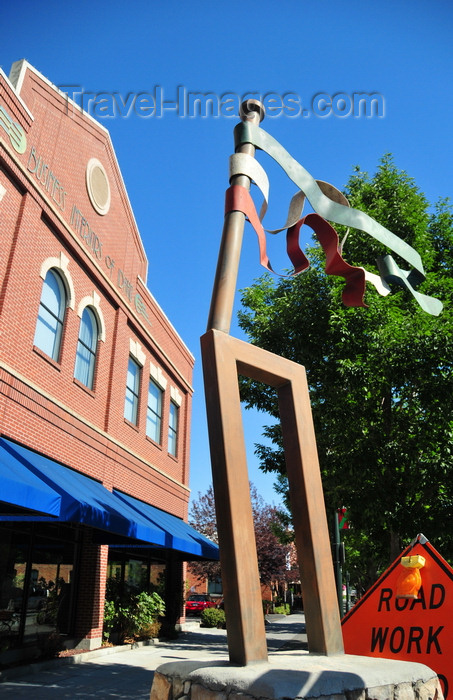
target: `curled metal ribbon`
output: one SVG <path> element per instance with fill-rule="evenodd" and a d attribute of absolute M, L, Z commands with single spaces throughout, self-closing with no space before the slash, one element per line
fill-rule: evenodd
<path fill-rule="evenodd" d="M 239 174 L 246 175 L 257 185 L 263 196 L 263 203 L 260 210 L 259 219 L 262 222 L 267 211 L 269 199 L 269 181 L 266 173 L 264 169 L 255 158 L 247 154 L 241 153 L 236 153 L 230 156 L 229 167 L 230 183 L 232 177 Z M 267 233 L 276 234 L 287 229 L 296 224 L 300 218 L 302 213 L 306 197 L 302 191 L 298 191 L 292 198 L 290 202 L 287 218 L 285 223 L 281 228 L 275 229 L 264 229 Z"/>
<path fill-rule="evenodd" d="M 392 282 L 408 290 L 414 297 L 422 309 L 428 313 L 435 315 L 439 315 L 443 307 L 441 301 L 423 294 L 414 289 L 413 284 L 420 284 L 420 279 L 419 274 L 414 271 L 405 271 L 400 269 L 391 255 L 387 255 L 378 257 L 377 262 L 381 277 L 387 282 Z M 438 305 L 438 310 L 436 314 L 432 308 L 435 301 Z"/>
<path fill-rule="evenodd" d="M 347 306 L 366 306 L 364 299 L 366 277 L 364 268 L 349 265 L 342 257 L 338 235 L 334 228 L 318 214 L 310 213 L 301 219 L 294 225 L 288 228 L 287 235 L 287 253 L 294 266 L 293 276 L 309 268 L 309 262 L 299 245 L 299 236 L 300 228 L 305 224 L 312 228 L 326 254 L 326 260 L 325 269 L 326 273 L 343 277 L 347 281 L 342 294 L 343 303 Z M 225 212 L 240 211 L 246 216 L 257 234 L 260 253 L 260 263 L 270 271 L 274 271 L 267 255 L 266 248 L 265 232 L 258 215 L 252 198 L 247 189 L 238 185 L 233 185 L 226 191 Z"/>
<path fill-rule="evenodd" d="M 391 273 L 384 275 L 384 281 L 396 281 L 410 291 L 419 304 L 426 312 L 438 316 L 442 310 L 443 306 L 441 301 L 432 297 L 415 292 L 412 283 L 419 283 L 425 279 L 425 273 L 420 255 L 407 243 L 365 213 L 330 198 L 323 190 L 320 183 L 316 181 L 306 169 L 300 164 L 271 136 L 261 128 L 248 122 L 240 122 L 235 129 L 236 146 L 243 143 L 250 143 L 269 154 L 282 168 L 288 176 L 306 196 L 316 213 L 330 221 L 364 231 L 405 260 L 415 269 L 408 274 L 400 269 L 392 257 Z"/>
<path fill-rule="evenodd" d="M 234 211 L 241 211 L 247 218 L 256 232 L 258 240 L 260 256 L 260 264 L 273 273 L 277 274 L 272 267 L 266 251 L 266 244 L 265 231 L 256 210 L 254 202 L 249 192 L 246 188 L 239 185 L 233 185 L 226 191 L 225 204 L 225 214 Z M 291 276 L 298 274 L 309 267 L 309 263 L 306 257 L 300 248 L 294 247 L 289 255 L 291 261 L 294 267 L 294 270 Z"/>
<path fill-rule="evenodd" d="M 268 208 L 269 196 L 269 181 L 265 170 L 255 158 L 247 154 L 238 153 L 230 156 L 229 169 L 230 181 L 236 175 L 246 175 L 260 190 L 263 196 L 263 201 L 258 218 L 261 225 Z M 297 224 L 301 216 L 305 200 L 305 195 L 300 189 L 292 198 L 290 204 L 286 222 L 283 227 L 276 229 L 267 229 L 263 227 L 253 226 L 258 236 L 260 255 L 260 263 L 275 274 L 279 274 L 273 269 L 267 256 L 265 236 L 264 232 L 276 234 L 284 230 L 289 230 Z M 329 183 L 317 180 L 318 185 L 324 194 L 332 200 L 349 207 L 349 202 L 342 192 Z M 371 283 L 382 296 L 389 294 L 391 290 L 379 276 L 362 268 L 366 282 Z M 293 263 L 295 270 L 292 274 L 296 274 L 309 268 L 309 263 L 304 254 L 305 265 L 299 269 L 300 262 L 299 257 L 294 261 L 289 253 L 290 259 Z M 334 250 L 341 255 L 345 238 L 340 245 L 335 239 Z M 251 204 L 247 203 L 247 210 L 250 214 L 249 221 L 251 221 Z"/>

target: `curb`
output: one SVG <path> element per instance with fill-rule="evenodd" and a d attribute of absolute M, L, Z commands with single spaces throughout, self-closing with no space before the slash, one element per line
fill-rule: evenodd
<path fill-rule="evenodd" d="M 0 672 L 0 683 L 30 675 L 46 670 L 63 665 L 70 665 L 83 663 L 86 661 L 96 658 L 127 651 L 133 651 L 138 648 L 146 646 L 156 646 L 160 643 L 158 639 L 152 639 L 144 641 L 110 647 L 103 647 L 89 651 L 85 651 L 71 656 L 61 657 L 40 661 L 30 663 L 5 669 Z"/>

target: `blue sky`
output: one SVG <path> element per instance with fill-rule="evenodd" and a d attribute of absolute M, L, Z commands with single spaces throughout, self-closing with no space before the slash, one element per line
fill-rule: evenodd
<path fill-rule="evenodd" d="M 355 164 L 372 174 L 382 154 L 392 152 L 397 166 L 409 173 L 431 202 L 452 194 L 453 172 L 452 145 L 453 91 L 451 87 L 452 65 L 453 6 L 449 0 L 399 0 L 324 2 L 309 0 L 272 2 L 255 0 L 222 2 L 161 0 L 126 2 L 17 0 L 0 4 L 1 33 L 0 64 L 7 75 L 14 60 L 25 58 L 56 85 L 76 85 L 86 93 L 118 93 L 125 100 L 128 94 L 160 92 L 168 102 L 175 102 L 179 85 L 189 93 L 295 95 L 310 112 L 314 96 L 378 92 L 383 98 L 384 116 L 268 116 L 262 124 L 313 176 L 343 188 Z M 192 431 L 191 486 L 194 496 L 205 491 L 211 480 L 199 344 L 206 325 L 222 226 L 225 189 L 228 185 L 228 157 L 233 151 L 234 117 L 181 116 L 181 109 L 142 117 L 133 108 L 127 116 L 100 117 L 100 122 L 109 129 L 149 261 L 148 286 L 196 358 Z M 272 488 L 272 477 L 258 472 L 252 444 L 258 441 L 264 417 L 253 413 L 245 419 L 250 476 L 267 502 L 279 502 Z M 275 168 L 271 168 L 271 198 L 266 227 L 273 228 L 285 222 L 287 202 L 295 190 Z M 246 228 L 238 287 L 246 287 L 261 275 L 254 232 Z M 272 241 L 272 261 L 277 269 L 285 268 L 283 237 Z M 235 326 L 231 332 L 242 337 Z"/>

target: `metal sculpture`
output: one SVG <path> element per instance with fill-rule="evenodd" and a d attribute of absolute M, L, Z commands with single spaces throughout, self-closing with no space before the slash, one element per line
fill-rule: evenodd
<path fill-rule="evenodd" d="M 226 195 L 226 212 L 207 330 L 201 341 L 207 413 L 230 662 L 244 665 L 267 660 L 267 650 L 240 403 L 238 374 L 266 383 L 277 389 L 298 559 L 301 573 L 309 652 L 327 655 L 344 653 L 330 543 L 306 375 L 303 366 L 229 336 L 245 219 L 249 220 L 258 235 L 261 263 L 272 270 L 266 251 L 262 220 L 266 212 L 269 187 L 266 174 L 254 157 L 256 147 L 264 150 L 276 160 L 300 189 L 291 202 L 285 226 L 270 233 L 287 229 L 287 250 L 296 275 L 309 265 L 298 243 L 299 229 L 305 223 L 312 228 L 326 252 L 326 273 L 344 276 L 346 283 L 342 299 L 346 305 L 362 306 L 366 281 L 372 282 L 380 293 L 389 293 L 385 278 L 389 275 L 407 288 L 426 311 L 437 315 L 442 310 L 442 303 L 416 291 L 413 286 L 424 278 L 423 264 L 417 252 L 367 215 L 349 207 L 346 198 L 331 185 L 316 180 L 269 135 L 258 126 L 264 117 L 264 107 L 254 99 L 242 104 L 241 122 L 235 129 L 236 152 L 230 161 L 230 186 Z M 395 252 L 415 268 L 409 273 L 400 270 L 391 256 L 381 264 L 383 279 L 344 261 L 336 231 L 326 219 L 365 231 Z M 265 195 L 259 216 L 249 193 L 252 180 Z M 316 212 L 300 219 L 305 197 Z"/>

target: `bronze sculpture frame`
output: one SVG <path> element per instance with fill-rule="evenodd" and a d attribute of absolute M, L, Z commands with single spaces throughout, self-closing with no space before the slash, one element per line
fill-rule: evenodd
<path fill-rule="evenodd" d="M 237 339 L 229 335 L 245 217 L 239 210 L 226 213 L 207 332 L 201 339 L 206 402 L 226 616 L 229 653 L 231 663 L 246 665 L 267 660 L 266 638 L 256 551 L 238 383 L 238 374 L 266 383 L 277 390 L 293 514 L 296 546 L 301 574 L 309 652 L 326 655 L 343 654 L 343 644 L 331 552 L 318 458 L 305 370 L 302 366 Z M 264 109 L 258 101 L 250 100 L 243 105 L 242 120 L 258 124 L 264 116 Z M 250 188 L 250 179 L 244 175 L 236 175 L 230 182 Z M 254 156 L 254 146 L 244 143 L 237 150 Z"/>

